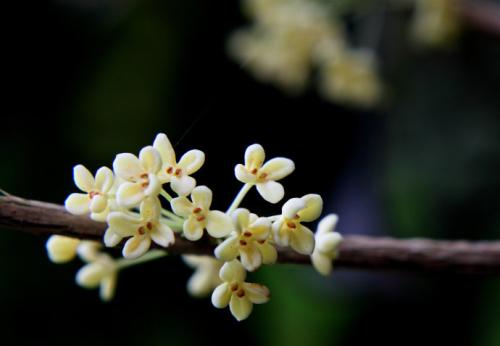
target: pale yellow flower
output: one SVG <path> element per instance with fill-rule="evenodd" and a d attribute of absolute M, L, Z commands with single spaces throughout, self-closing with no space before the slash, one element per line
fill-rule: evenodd
<path fill-rule="evenodd" d="M 311 256 L 311 260 L 314 267 L 319 273 L 326 276 L 330 274 L 332 270 L 332 262 L 338 254 L 338 247 L 342 241 L 342 237 L 339 233 L 334 231 L 336 225 L 338 220 L 338 216 L 334 214 L 330 214 L 321 220 L 318 226 L 315 236 L 315 247 Z"/>
<path fill-rule="evenodd" d="M 173 232 L 170 227 L 161 221 L 160 216 L 161 205 L 158 198 L 147 198 L 141 203 L 140 210 L 140 215 L 136 215 L 123 212 L 111 212 L 108 217 L 108 228 L 106 232 L 112 232 L 112 234 L 122 238 L 130 237 L 126 242 L 123 248 L 122 253 L 125 258 L 131 259 L 139 257 L 149 250 L 152 241 L 163 247 L 167 247 L 175 242 L 175 237 Z"/>
<path fill-rule="evenodd" d="M 188 291 L 192 296 L 199 297 L 204 297 L 210 295 L 214 288 L 221 284 L 222 282 L 219 277 L 219 272 L 224 262 L 221 261 L 211 256 L 206 256 L 186 255 L 182 257 L 185 263 L 196 270 L 194 271 L 187 284 Z"/>
<path fill-rule="evenodd" d="M 274 222 L 272 227 L 273 231 L 273 238 L 277 245 L 282 246 L 290 246 L 296 251 L 305 255 L 310 255 L 314 248 L 314 235 L 310 229 L 300 223 L 303 222 L 310 222 L 316 220 L 321 213 L 323 203 L 321 197 L 316 194 L 309 194 L 299 198 L 292 198 L 283 205 L 282 210 L 282 215 Z"/>
<path fill-rule="evenodd" d="M 132 154 L 128 153 L 118 154 L 113 163 L 113 168 L 116 175 L 126 181 L 118 187 L 116 196 L 118 204 L 124 207 L 129 208 L 137 206 L 147 197 L 154 197 L 158 195 L 161 189 L 161 183 L 158 177 L 162 163 L 161 157 L 157 150 L 150 146 L 147 146 L 140 151 L 139 158 Z"/>
<path fill-rule="evenodd" d="M 183 233 L 186 238 L 192 241 L 199 240 L 202 236 L 205 228 L 209 235 L 215 238 L 219 238 L 227 236 L 234 228 L 231 218 L 223 212 L 210 209 L 212 201 L 212 192 L 207 186 L 198 186 L 192 190 L 191 195 L 192 202 L 186 197 L 180 197 L 174 198 L 171 202 L 171 206 L 174 213 L 185 218 L 183 225 Z"/>
<path fill-rule="evenodd" d="M 46 248 L 48 256 L 51 261 L 55 263 L 64 263 L 68 262 L 72 260 L 76 257 L 78 247 L 81 243 L 80 239 L 69 237 L 57 235 L 53 235 L 49 237 L 46 243 Z"/>
<path fill-rule="evenodd" d="M 248 147 L 245 152 L 245 165 L 239 164 L 235 166 L 235 174 L 237 179 L 242 182 L 247 184 L 256 185 L 258 193 L 267 201 L 271 203 L 277 203 L 284 197 L 284 187 L 276 180 L 280 180 L 292 173 L 295 168 L 294 162 L 290 159 L 279 157 L 271 159 L 264 164 L 265 154 L 263 147 L 258 144 L 253 144 Z"/>
<path fill-rule="evenodd" d="M 103 301 L 108 301 L 112 299 L 115 292 L 118 272 L 118 268 L 115 260 L 110 256 L 104 253 L 99 253 L 98 256 L 94 257 L 90 262 L 79 270 L 76 276 L 76 282 L 81 286 L 85 288 L 91 289 L 99 287 L 100 289 L 100 296 Z"/>
<path fill-rule="evenodd" d="M 262 263 L 267 264 L 275 263 L 277 257 L 277 252 L 273 245 L 269 243 L 269 239 L 271 228 L 271 222 L 266 218 L 262 217 L 260 218 L 256 215 L 251 213 L 246 209 L 238 209 L 232 214 L 236 230 L 231 236 L 218 245 L 215 251 L 216 258 L 226 261 L 231 261 L 239 256 L 242 264 L 247 271 L 255 271 Z"/>
<path fill-rule="evenodd" d="M 258 284 L 245 282 L 246 274 L 244 269 L 240 262 L 236 260 L 230 262 L 226 262 L 222 267 L 220 271 L 220 278 L 223 283 L 215 288 L 212 294 L 212 304 L 218 308 L 224 308 L 229 305 L 232 315 L 239 321 L 246 319 L 250 314 L 254 304 L 261 304 L 269 301 L 270 293 L 267 287 Z"/>
<path fill-rule="evenodd" d="M 188 196 L 196 185 L 196 180 L 190 176 L 192 174 L 199 170 L 203 164 L 205 159 L 205 154 L 199 150 L 191 150 L 184 154 L 177 163 L 175 152 L 168 138 L 165 134 L 161 133 L 156 136 L 153 146 L 160 154 L 162 162 L 162 166 L 160 170 L 159 176 L 161 183 L 170 183 L 171 188 L 180 196 Z"/>
<path fill-rule="evenodd" d="M 74 193 L 68 196 L 65 202 L 65 208 L 71 213 L 77 215 L 83 215 L 90 212 L 91 218 L 97 221 L 104 221 L 107 213 L 109 194 L 113 184 L 113 173 L 108 167 L 101 167 L 96 173 L 95 177 L 82 165 L 76 165 L 73 170 L 73 175 L 76 186 L 85 193 Z"/>

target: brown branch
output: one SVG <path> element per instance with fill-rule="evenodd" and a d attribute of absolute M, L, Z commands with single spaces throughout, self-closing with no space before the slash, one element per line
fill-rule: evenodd
<path fill-rule="evenodd" d="M 500 37 L 500 5 L 492 0 L 461 0 L 457 2 L 457 10 L 463 22 L 472 27 L 495 36 Z"/>
<path fill-rule="evenodd" d="M 345 236 L 339 250 L 339 254 L 334 265 L 339 268 L 347 268 L 436 272 L 461 273 L 500 274 L 500 241 L 490 242 L 447 241 L 412 239 L 401 240 L 384 237 L 354 236 Z M 62 206 L 44 202 L 28 200 L 12 196 L 0 197 L 0 227 L 18 230 L 40 235 L 58 234 L 87 239 L 100 240 L 106 227 L 105 223 L 99 223 L 91 220 L 87 217 L 70 215 Z M 213 246 L 200 242 L 192 243 L 177 235 L 175 244 L 168 248 L 170 254 L 213 254 Z M 301 255 L 285 249 L 279 249 L 279 262 L 309 264 L 309 257 Z"/>

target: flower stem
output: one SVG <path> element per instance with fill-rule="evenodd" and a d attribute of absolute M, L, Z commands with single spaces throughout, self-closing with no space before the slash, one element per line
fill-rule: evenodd
<path fill-rule="evenodd" d="M 169 203 L 174 198 L 163 189 L 160 192 L 161 196 L 163 196 Z"/>
<path fill-rule="evenodd" d="M 161 209 L 161 214 L 166 217 L 167 217 L 176 221 L 184 221 L 184 218 L 181 217 L 168 210 L 165 209 Z"/>
<path fill-rule="evenodd" d="M 243 199 L 253 186 L 255 184 L 252 184 L 246 183 L 240 190 L 239 192 L 226 212 L 226 214 L 230 214 L 239 206 Z"/>
<path fill-rule="evenodd" d="M 117 260 L 117 267 L 119 270 L 122 269 L 136 265 L 138 265 L 144 263 L 163 257 L 167 255 L 167 252 L 162 250 L 153 250 L 148 252 L 142 256 L 136 259 L 121 259 Z"/>

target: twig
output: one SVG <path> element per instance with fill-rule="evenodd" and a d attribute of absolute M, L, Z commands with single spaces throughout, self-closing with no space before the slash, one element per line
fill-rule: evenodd
<path fill-rule="evenodd" d="M 470 26 L 495 36 L 500 37 L 500 5 L 492 0 L 459 0 L 457 3 L 457 9 L 463 22 Z"/>
<path fill-rule="evenodd" d="M 500 241 L 482 242 L 432 240 L 422 239 L 409 239 L 401 240 L 384 237 L 354 236 L 345 236 L 339 250 L 338 257 L 335 262 L 335 266 L 339 268 L 353 268 L 371 270 L 391 270 L 433 272 L 487 274 L 500 274 Z M 100 240 L 106 228 L 106 224 L 93 221 L 87 217 L 70 215 L 61 205 L 24 199 L 13 196 L 0 196 L 0 227 L 23 231 L 39 235 L 57 234 L 87 239 Z M 175 244 L 167 249 L 170 254 L 213 254 L 213 246 L 207 243 L 199 242 L 190 242 L 177 235 Z M 285 263 L 310 264 L 309 257 L 298 254 L 286 249 L 279 249 L 279 261 Z"/>

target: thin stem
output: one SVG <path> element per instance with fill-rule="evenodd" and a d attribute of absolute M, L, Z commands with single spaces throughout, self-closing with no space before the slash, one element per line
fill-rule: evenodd
<path fill-rule="evenodd" d="M 230 214 L 239 206 L 243 199 L 253 186 L 255 184 L 252 184 L 246 183 L 240 190 L 239 192 L 226 212 L 226 214 Z"/>
<path fill-rule="evenodd" d="M 275 221 L 280 217 L 282 216 L 280 215 L 275 215 L 267 217 L 266 217 L 269 221 L 273 222 Z"/>
<path fill-rule="evenodd" d="M 166 217 L 172 219 L 176 221 L 184 221 L 184 218 L 181 217 L 168 210 L 164 209 L 161 209 L 161 214 Z"/>
<path fill-rule="evenodd" d="M 161 222 L 162 222 L 169 226 L 173 231 L 178 232 L 182 231 L 183 227 L 183 221 L 172 220 L 164 218 L 161 218 Z"/>
<path fill-rule="evenodd" d="M 168 194 L 163 188 L 160 192 L 161 196 L 162 196 L 169 202 L 171 202 L 173 198 L 170 194 Z"/>
<path fill-rule="evenodd" d="M 153 250 L 148 252 L 142 256 L 136 259 L 121 259 L 117 260 L 117 268 L 120 270 L 129 267 L 152 261 L 165 256 L 167 255 L 167 252 L 162 250 Z"/>

